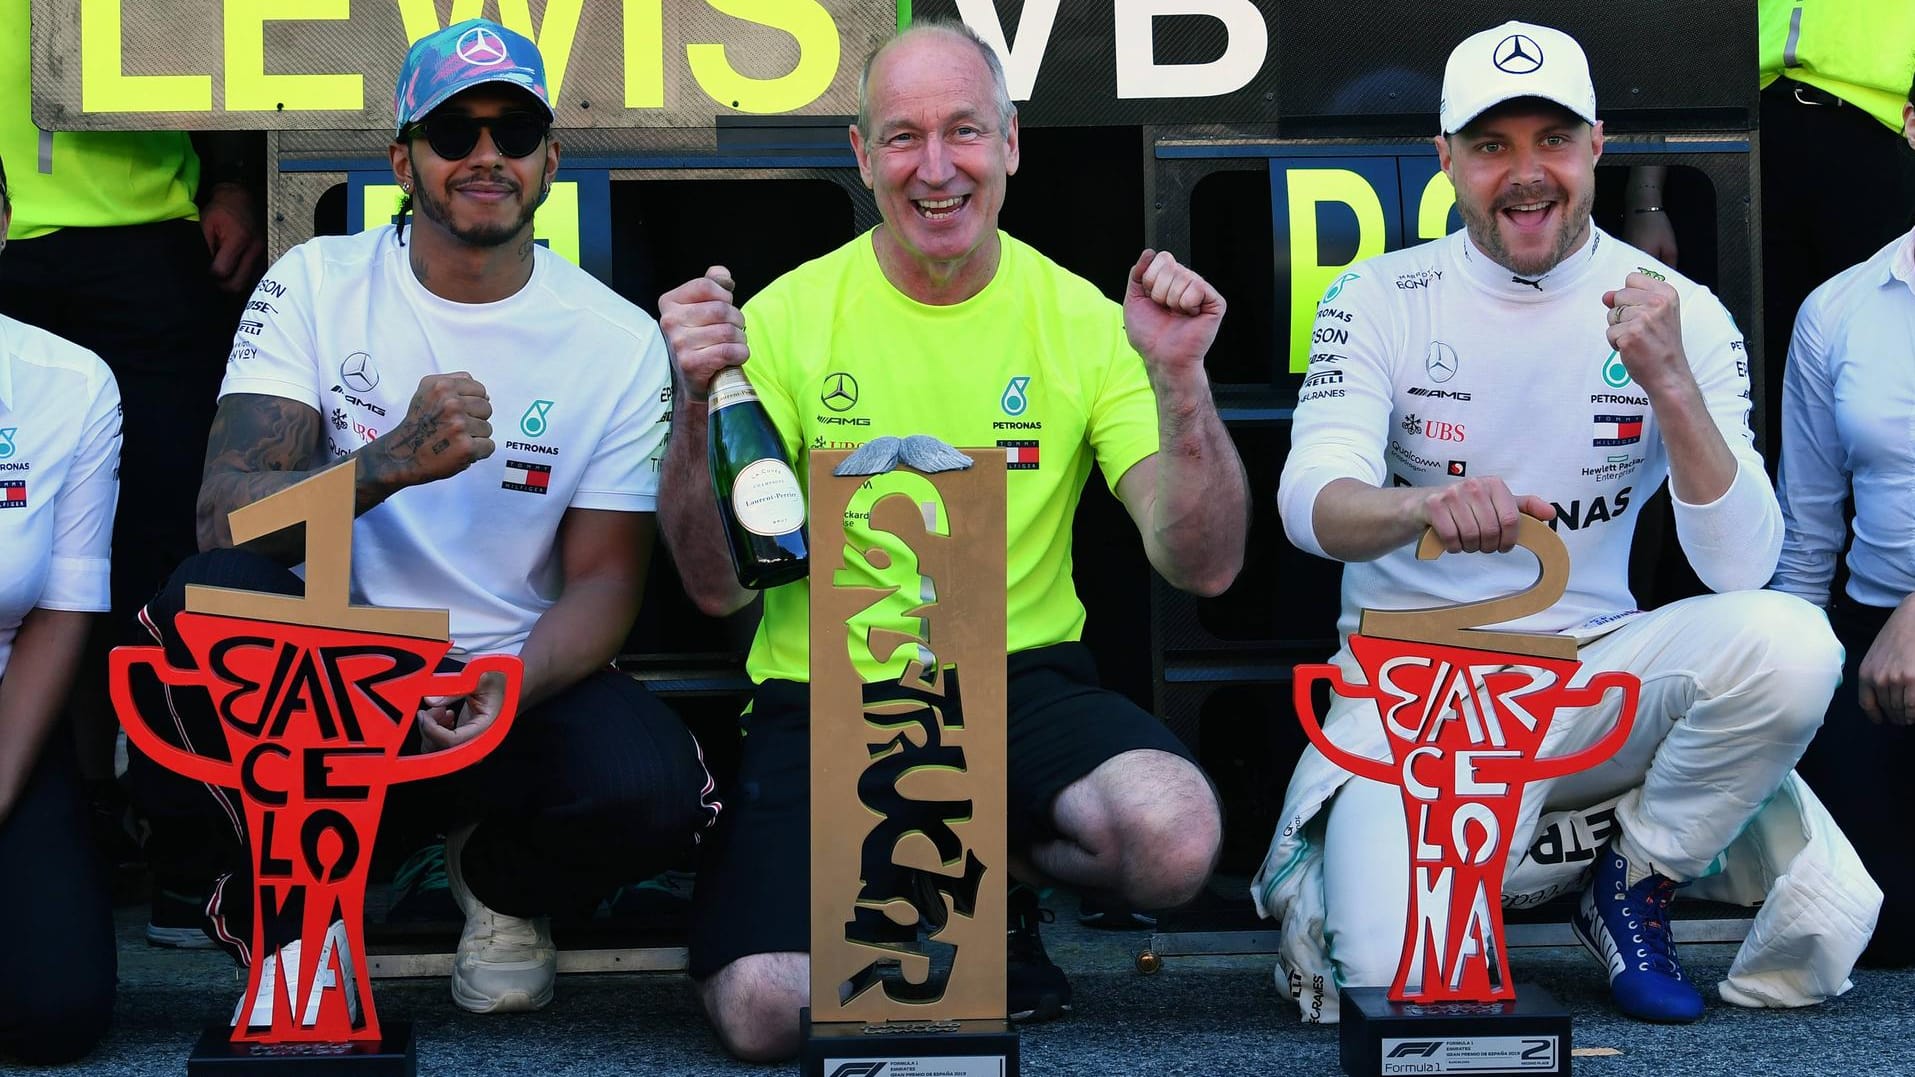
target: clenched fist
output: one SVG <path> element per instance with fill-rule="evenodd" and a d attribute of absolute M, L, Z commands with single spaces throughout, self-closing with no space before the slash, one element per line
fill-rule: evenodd
<path fill-rule="evenodd" d="M 748 358 L 743 314 L 734 301 L 735 285 L 727 268 L 713 265 L 705 275 L 678 287 L 660 297 L 660 325 L 686 392 L 692 401 L 704 401 L 712 378 L 723 367 L 743 364 Z"/>
<path fill-rule="evenodd" d="M 416 485 L 447 478 L 492 455 L 496 448 L 489 419 L 493 410 L 484 386 L 465 371 L 425 376 L 420 382 L 402 422 L 368 446 L 388 465 L 385 469 L 397 486 Z"/>

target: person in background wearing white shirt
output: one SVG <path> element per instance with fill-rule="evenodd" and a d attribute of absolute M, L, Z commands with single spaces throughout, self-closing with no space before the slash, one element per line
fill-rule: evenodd
<path fill-rule="evenodd" d="M 1814 290 L 1800 309 L 1791 338 L 1784 380 L 1779 494 L 1787 530 L 1771 587 L 1828 608 L 1831 625 L 1847 652 L 1843 679 L 1799 768 L 1849 835 L 1885 894 L 1883 914 L 1862 962 L 1897 968 L 1915 963 L 1915 848 L 1907 832 L 1908 777 L 1915 769 L 1915 621 L 1915 267 L 1915 234 L 1906 234 Z M 1903 111 L 1903 137 L 1915 148 L 1915 88 L 1913 81 Z M 1836 568 L 1846 546 L 1844 594 L 1831 594 Z M 1853 527 L 1845 523 L 1843 505 L 1853 499 Z"/>
<path fill-rule="evenodd" d="M 1511 596 L 1533 585 L 1535 560 L 1498 555 L 1514 548 L 1520 512 L 1551 523 L 1571 552 L 1567 592 L 1549 609 L 1497 627 L 1576 636 L 1585 671 L 1628 670 L 1644 683 L 1626 745 L 1597 769 L 1526 787 L 1509 856 L 1513 876 L 1542 812 L 1614 802 L 1612 836 L 1598 856 L 1572 925 L 1607 972 L 1617 1006 L 1636 1019 L 1681 1023 L 1701 1017 L 1704 1001 L 1678 962 L 1667 915 L 1675 888 L 1703 876 L 1784 781 L 1815 730 L 1840 668 L 1839 650 L 1823 619 L 1809 605 L 1763 589 L 1781 541 L 1781 516 L 1747 423 L 1749 383 L 1740 333 L 1710 292 L 1591 225 L 1590 210 L 1603 137 L 1584 53 L 1572 37 L 1550 28 L 1513 22 L 1466 38 L 1447 60 L 1436 149 L 1466 225 L 1464 232 L 1352 266 L 1319 307 L 1318 352 L 1300 400 L 1278 498 L 1288 536 L 1302 549 L 1344 562 L 1341 631 L 1347 638 L 1363 609 L 1410 609 Z M 1312 747 L 1299 761 L 1271 853 L 1252 888 L 1262 912 L 1283 918 L 1284 960 L 1291 983 L 1385 986 L 1394 978 L 1409 898 L 1408 840 L 1399 789 L 1344 774 Z M 1642 613 L 1627 584 L 1635 511 L 1669 481 L 1682 548 L 1712 593 Z M 1325 722 L 1332 740 L 1371 758 L 1387 754 L 1374 703 L 1339 697 Z M 1553 758 L 1587 746 L 1613 727 L 1620 702 L 1613 693 L 1601 706 L 1558 714 L 1544 749 Z M 1413 547 L 1431 529 L 1454 557 L 1421 562 Z M 1335 1019 L 1334 987 L 1327 1000 L 1300 997 L 1307 1019 Z M 1334 660 L 1360 682 L 1346 647 Z"/>
<path fill-rule="evenodd" d="M 64 735 L 62 707 L 72 687 L 93 615 L 110 609 L 109 565 L 121 443 L 120 397 L 113 374 L 96 354 L 44 331 L 0 315 L 0 566 L 0 922 L 24 926 L 0 950 L 0 1056 L 29 1064 L 57 1064 L 79 1059 L 106 1033 L 113 1005 L 116 965 L 111 907 L 102 867 L 90 836 L 71 736 Z M 4 167 L 0 165 L 0 236 L 11 216 Z"/>
<path fill-rule="evenodd" d="M 685 861 L 718 810 L 698 746 L 680 720 L 635 682 L 610 667 L 642 601 L 667 419 L 669 370 L 663 338 L 650 317 L 533 240 L 533 218 L 559 167 L 543 63 L 531 41 L 497 24 L 474 18 L 416 41 L 400 73 L 391 164 L 414 224 L 302 243 L 276 262 L 255 292 L 257 314 L 240 325 L 209 441 L 198 512 L 202 554 L 184 564 L 144 615 L 175 665 L 191 663 L 171 627 L 189 582 L 297 594 L 303 528 L 234 547 L 227 514 L 350 458 L 358 465 L 352 589 L 355 602 L 448 609 L 455 656 L 515 653 L 525 665 L 518 719 L 499 747 L 472 768 L 395 791 L 414 807 L 435 809 L 447 827 L 446 874 L 466 921 L 451 979 L 458 1005 L 479 1013 L 537 1010 L 552 999 L 556 961 L 548 917 L 589 913 L 607 893 Z M 468 742 L 496 719 L 503 686 L 489 677 L 465 700 L 428 699 L 415 724 L 428 752 Z M 215 892 L 209 933 L 239 952 L 250 887 L 229 881 Z M 181 690 L 148 714 L 172 705 L 200 747 L 221 743 L 204 691 Z"/>

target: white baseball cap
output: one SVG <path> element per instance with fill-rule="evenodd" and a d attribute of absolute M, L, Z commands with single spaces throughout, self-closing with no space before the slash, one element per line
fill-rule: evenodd
<path fill-rule="evenodd" d="M 1537 97 L 1556 103 L 1593 125 L 1596 121 L 1595 95 L 1584 51 L 1571 36 L 1552 28 L 1512 20 L 1466 38 L 1449 54 L 1439 107 L 1442 132 L 1451 135 L 1494 106 L 1519 97 Z"/>

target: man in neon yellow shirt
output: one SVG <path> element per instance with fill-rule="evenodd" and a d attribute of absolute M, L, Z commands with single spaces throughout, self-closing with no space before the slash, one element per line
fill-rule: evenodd
<path fill-rule="evenodd" d="M 1241 465 L 1213 405 L 1202 363 L 1225 308 L 1215 289 L 1168 254 L 1146 251 L 1132 270 L 1123 307 L 996 227 L 1008 175 L 1018 167 L 1018 126 L 996 55 L 960 23 L 932 23 L 903 32 L 868 61 L 852 145 L 883 217 L 878 229 L 778 279 L 740 312 L 722 266 L 661 298 L 661 322 L 674 349 L 681 383 L 660 501 L 660 519 L 688 590 L 707 613 L 726 614 L 750 601 L 733 577 L 704 459 L 707 386 L 717 369 L 743 362 L 802 475 L 808 450 L 926 432 L 954 445 L 1001 443 L 1013 452 L 1007 505 L 1008 799 L 1012 869 L 1026 883 L 1058 882 L 1150 909 L 1193 898 L 1214 864 L 1221 833 L 1218 801 L 1207 779 L 1163 724 L 1119 695 L 1099 689 L 1080 635 L 1085 613 L 1071 585 L 1070 525 L 1093 461 L 1139 525 L 1151 564 L 1175 585 L 1206 595 L 1223 591 L 1241 566 L 1249 500 Z M 808 614 L 805 582 L 769 590 L 748 668 L 759 688 L 748 715 L 739 782 L 698 878 L 690 969 L 720 1039 L 735 1056 L 758 1061 L 796 1052 L 799 1009 L 808 999 L 808 912 L 765 882 L 803 880 L 808 872 Z M 1013 1020 L 1054 1016 L 1069 1007 L 1069 986 L 1036 941 L 1036 894 L 1013 888 L 1009 1006 Z M 911 634 L 908 603 L 877 608 Z M 873 498 L 910 474 L 874 477 Z M 868 540 L 854 501 L 845 529 Z M 896 665 L 866 655 L 866 676 Z"/>
<path fill-rule="evenodd" d="M 112 616 L 95 619 L 94 639 L 69 708 L 100 839 L 116 861 L 133 855 L 117 826 L 121 808 L 112 768 L 115 721 L 105 699 L 104 648 L 124 635 L 134 611 L 161 585 L 175 564 L 196 552 L 193 513 L 205 437 L 240 305 L 263 268 L 264 240 L 234 152 L 248 135 L 201 136 L 210 156 L 203 162 L 186 132 L 41 131 L 31 118 L 29 6 L 24 0 L 0 3 L 0 156 L 10 163 L 14 211 L 0 265 L 0 312 L 99 353 L 113 371 L 125 404 L 121 498 L 113 529 Z M 197 911 L 212 877 L 210 864 L 203 880 L 161 880 L 149 940 L 164 945 L 208 946 Z M 152 844 L 186 852 L 203 846 L 199 836 L 158 822 Z M 168 814 L 166 805 L 146 803 L 148 813 Z"/>

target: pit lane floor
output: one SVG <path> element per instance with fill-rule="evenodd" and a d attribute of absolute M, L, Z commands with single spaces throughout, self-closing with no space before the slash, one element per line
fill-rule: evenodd
<path fill-rule="evenodd" d="M 1150 934 L 1090 930 L 1077 925 L 1075 900 L 1060 893 L 1050 900 L 1059 922 L 1044 929 L 1048 949 L 1073 980 L 1076 1013 L 1064 1020 L 1023 1029 L 1022 1050 L 1026 1075 L 1308 1076 L 1338 1074 L 1335 1028 L 1301 1024 L 1292 1001 L 1273 981 L 1269 956 L 1173 957 L 1154 975 L 1139 974 L 1134 961 Z M 1563 948 L 1516 949 L 1511 960 L 1517 982 L 1544 985 L 1573 1013 L 1576 1049 L 1575 1072 L 1587 1075 L 1814 1075 L 1915 1074 L 1915 971 L 1858 970 L 1849 994 L 1818 1007 L 1789 1011 L 1749 1011 L 1721 1003 L 1712 991 L 1734 953 L 1728 945 L 1686 947 L 1684 961 L 1711 1001 L 1705 1019 L 1690 1027 L 1636 1024 L 1613 1013 L 1598 969 L 1582 951 Z M 708 1075 L 796 1073 L 796 1066 L 754 1067 L 726 1059 L 711 1036 L 682 973 L 561 975 L 554 1004 L 539 1014 L 481 1018 L 456 1009 L 443 978 L 375 981 L 381 1019 L 412 1021 L 418 1037 L 421 1075 Z M 114 1028 L 100 1048 L 83 1063 L 56 1069 L 5 1069 L 9 1074 L 182 1075 L 186 1053 L 203 1026 L 227 1020 L 243 982 L 219 952 L 152 950 L 141 939 L 142 909 L 119 910 L 120 982 Z"/>

